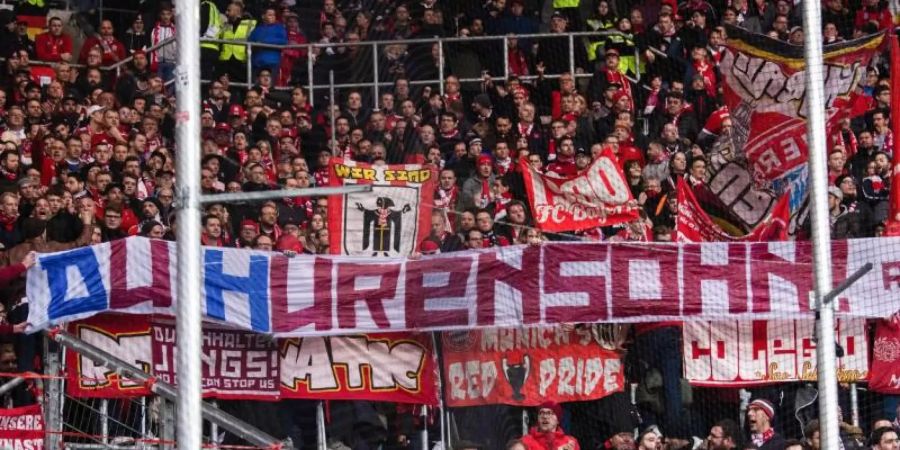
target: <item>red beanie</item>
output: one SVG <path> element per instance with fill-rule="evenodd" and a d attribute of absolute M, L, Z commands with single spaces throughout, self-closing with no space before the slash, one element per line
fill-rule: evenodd
<path fill-rule="evenodd" d="M 276 249 L 279 251 L 291 251 L 295 253 L 301 253 L 303 249 L 301 244 L 297 237 L 289 233 L 284 233 L 278 240 L 276 244 Z"/>
<path fill-rule="evenodd" d="M 538 407 L 538 412 L 544 409 L 549 409 L 553 411 L 559 421 L 562 419 L 562 410 L 561 406 L 557 403 L 553 401 L 547 401 L 542 403 Z"/>

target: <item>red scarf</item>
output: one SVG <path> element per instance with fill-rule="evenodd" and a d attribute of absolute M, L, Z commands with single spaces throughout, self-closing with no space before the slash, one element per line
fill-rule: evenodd
<path fill-rule="evenodd" d="M 751 435 L 751 439 L 754 444 L 758 447 L 762 446 L 774 436 L 774 429 L 771 428 L 762 433 L 755 433 Z"/>
<path fill-rule="evenodd" d="M 487 206 L 490 202 L 491 192 L 490 181 L 489 183 L 490 177 L 482 179 L 482 189 L 480 194 L 479 199 L 478 207 L 483 208 Z"/>
<path fill-rule="evenodd" d="M 8 232 L 12 232 L 17 222 L 18 216 L 11 217 L 4 214 L 0 212 L 0 225 L 4 230 Z"/>

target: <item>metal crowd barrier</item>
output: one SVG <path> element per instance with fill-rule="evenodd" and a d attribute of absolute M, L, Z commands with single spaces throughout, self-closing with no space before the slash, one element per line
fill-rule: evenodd
<path fill-rule="evenodd" d="M 501 42 L 503 55 L 503 79 L 509 79 L 510 69 L 508 55 L 508 41 L 510 37 L 521 40 L 567 37 L 568 43 L 568 72 L 577 78 L 588 78 L 592 76 L 592 72 L 576 73 L 575 45 L 584 43 L 579 38 L 613 36 L 626 36 L 618 31 L 597 32 L 539 33 L 532 34 L 430 38 L 395 40 L 375 40 L 350 43 L 317 43 L 278 45 L 265 44 L 243 41 L 201 38 L 201 42 L 207 42 L 221 44 L 244 45 L 247 50 L 247 83 L 230 82 L 231 85 L 249 87 L 253 85 L 252 53 L 254 48 L 285 49 L 307 49 L 307 87 L 311 103 L 315 96 L 311 95 L 318 89 L 328 89 L 369 88 L 373 90 L 373 105 L 377 109 L 381 88 L 393 86 L 393 80 L 380 80 L 378 48 L 390 45 L 438 44 L 438 79 L 422 80 L 409 80 L 410 86 L 438 84 L 441 94 L 444 94 L 445 46 L 450 43 Z M 333 48 L 336 47 L 370 47 L 372 51 L 372 82 L 346 83 L 316 86 L 314 78 L 314 59 L 310 56 L 314 48 Z M 460 83 L 482 82 L 482 78 L 459 78 Z M 524 80 L 531 80 L 539 78 L 536 74 L 519 77 Z M 544 78 L 558 78 L 560 74 L 546 74 Z M 635 47 L 635 58 L 639 59 L 639 51 Z M 635 81 L 641 79 L 638 71 Z"/>

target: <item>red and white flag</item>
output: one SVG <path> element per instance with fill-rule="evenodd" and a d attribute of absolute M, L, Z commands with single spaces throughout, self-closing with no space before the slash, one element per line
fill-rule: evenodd
<path fill-rule="evenodd" d="M 633 221 L 638 218 L 639 206 L 635 203 L 628 184 L 612 151 L 606 148 L 590 166 L 574 177 L 561 178 L 536 172 L 523 158 L 520 164 L 536 225 L 543 230 L 560 232 L 581 230 Z"/>
<path fill-rule="evenodd" d="M 754 242 L 769 241 L 782 241 L 786 239 L 790 213 L 789 203 L 790 193 L 786 192 L 758 225 L 744 236 L 733 236 L 725 231 L 709 217 L 697 200 L 691 188 L 683 179 L 679 179 L 677 188 L 678 204 L 678 212 L 676 224 L 676 239 L 680 242 L 709 242 L 750 241 Z"/>

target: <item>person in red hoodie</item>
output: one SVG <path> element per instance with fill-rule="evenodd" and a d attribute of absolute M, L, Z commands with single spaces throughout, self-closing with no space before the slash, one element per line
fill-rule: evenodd
<path fill-rule="evenodd" d="M 562 408 L 558 403 L 551 401 L 547 401 L 538 406 L 538 419 L 537 426 L 532 428 L 521 440 L 528 450 L 580 450 L 580 446 L 577 440 L 563 431 L 559 424 L 562 413 Z"/>
<path fill-rule="evenodd" d="M 48 32 L 43 33 L 36 36 L 35 49 L 38 60 L 49 62 L 70 62 L 72 58 L 73 45 L 71 36 L 63 32 L 63 21 L 58 17 L 51 17 L 48 22 Z"/>

